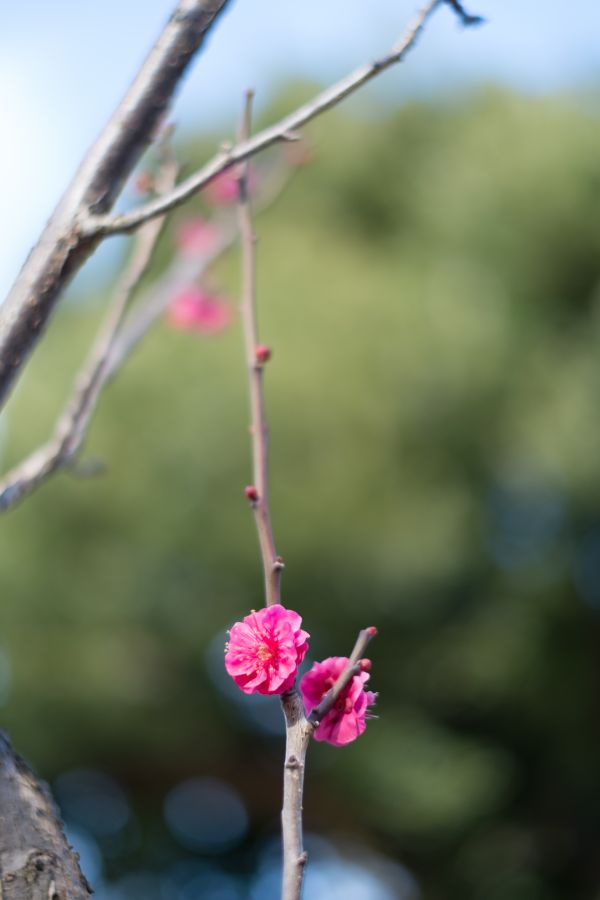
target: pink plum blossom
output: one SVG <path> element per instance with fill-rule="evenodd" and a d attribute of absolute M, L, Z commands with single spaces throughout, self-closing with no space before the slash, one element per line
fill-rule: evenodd
<path fill-rule="evenodd" d="M 290 689 L 293 685 L 299 665 L 307 652 L 309 634 L 300 628 L 302 620 L 298 613 L 275 604 L 253 612 L 240 622 L 235 623 L 229 631 L 229 640 L 226 646 L 225 663 L 226 670 L 240 688 L 247 694 L 256 693 L 268 695 L 280 694 Z"/>
<path fill-rule="evenodd" d="M 239 197 L 239 188 L 236 167 L 225 170 L 208 183 L 204 189 L 204 195 L 209 202 L 216 205 L 229 205 L 237 202 Z M 254 191 L 257 179 L 253 169 L 250 167 L 248 178 L 248 189 L 250 193 Z"/>
<path fill-rule="evenodd" d="M 175 239 L 177 248 L 180 252 L 188 256 L 209 255 L 217 248 L 219 232 L 217 227 L 202 217 L 195 217 L 184 221 L 176 228 Z"/>
<path fill-rule="evenodd" d="M 233 314 L 230 304 L 220 295 L 209 293 L 197 287 L 189 287 L 177 294 L 172 300 L 168 310 L 168 322 L 174 329 L 195 331 L 206 334 L 215 334 L 223 330 L 231 323 Z"/>
<path fill-rule="evenodd" d="M 364 686 L 370 677 L 367 671 L 362 671 L 353 677 L 348 685 L 341 693 L 333 707 L 323 718 L 314 732 L 315 739 L 328 742 L 335 746 L 342 746 L 354 740 L 364 732 L 366 725 L 367 707 L 375 703 L 376 693 L 365 690 Z M 316 662 L 300 681 L 300 687 L 307 715 L 315 708 L 333 685 L 348 663 L 348 657 L 330 657 L 320 662 Z"/>

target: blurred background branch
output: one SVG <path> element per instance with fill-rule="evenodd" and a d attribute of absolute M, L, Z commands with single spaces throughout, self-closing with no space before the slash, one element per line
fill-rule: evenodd
<path fill-rule="evenodd" d="M 101 392 L 113 370 L 110 364 L 123 321 L 134 293 L 152 260 L 152 256 L 164 225 L 164 218 L 160 218 L 139 230 L 131 256 L 112 296 L 107 315 L 84 364 L 76 378 L 71 397 L 56 424 L 53 437 L 14 468 L 0 482 L 0 511 L 6 511 L 58 470 L 71 467 L 81 449 Z M 159 193 L 170 188 L 176 179 L 177 166 L 172 159 L 165 159 L 157 175 L 156 188 Z"/>

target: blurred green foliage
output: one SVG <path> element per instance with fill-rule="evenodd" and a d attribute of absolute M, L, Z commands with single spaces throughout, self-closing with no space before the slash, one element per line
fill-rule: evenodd
<path fill-rule="evenodd" d="M 599 895 L 600 503 L 600 152 L 597 116 L 568 100 L 532 100 L 489 90 L 450 105 L 412 104 L 388 119 L 352 120 L 338 113 L 313 128 L 317 160 L 296 176 L 285 195 L 257 224 L 261 333 L 275 351 L 266 376 L 272 453 L 272 506 L 278 546 L 286 558 L 285 603 L 303 613 L 314 657 L 348 653 L 359 626 L 378 624 L 372 683 L 380 691 L 379 718 L 357 744 L 341 751 L 320 744 L 311 748 L 306 807 L 307 827 L 324 833 L 342 831 L 410 865 L 428 900 L 588 900 Z M 210 676 L 212 640 L 251 607 L 263 605 L 254 525 L 242 494 L 250 472 L 242 337 L 237 326 L 213 339 L 156 328 L 102 400 L 86 452 L 106 462 L 107 474 L 90 480 L 59 476 L 0 522 L 3 595 L 0 638 L 12 675 L 2 718 L 18 747 L 49 778 L 72 765 L 95 765 L 116 775 L 152 819 L 167 788 L 193 774 L 218 774 L 239 788 L 251 812 L 253 835 L 277 826 L 281 740 L 256 730 Z M 45 438 L 101 311 L 103 295 L 67 304 L 55 320 L 7 411 L 4 461 L 6 466 Z M 235 253 L 210 275 L 235 295 L 239 286 Z M 157 265 L 173 249 L 167 235 Z M 188 159 L 200 152 L 190 140 Z"/>

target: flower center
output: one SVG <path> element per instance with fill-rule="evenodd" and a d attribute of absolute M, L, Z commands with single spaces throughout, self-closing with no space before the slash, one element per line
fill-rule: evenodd
<path fill-rule="evenodd" d="M 265 662 L 273 657 L 273 652 L 271 648 L 265 642 L 261 642 L 258 646 L 256 655 L 259 661 L 264 663 Z"/>

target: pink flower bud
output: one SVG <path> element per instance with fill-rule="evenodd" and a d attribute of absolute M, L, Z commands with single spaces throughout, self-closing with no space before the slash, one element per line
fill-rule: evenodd
<path fill-rule="evenodd" d="M 371 659 L 364 658 L 359 661 L 360 670 L 364 672 L 370 672 L 372 667 Z"/>
<path fill-rule="evenodd" d="M 272 353 L 271 349 L 267 345 L 259 344 L 255 350 L 256 361 L 261 365 L 265 364 L 271 357 Z"/>
<path fill-rule="evenodd" d="M 378 630 L 375 626 L 371 626 L 367 628 L 366 627 L 366 632 L 372 637 L 376 636 L 378 634 Z"/>
<path fill-rule="evenodd" d="M 257 489 L 254 485 L 247 485 L 244 490 L 245 495 L 250 502 L 258 502 L 259 496 Z"/>

